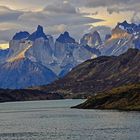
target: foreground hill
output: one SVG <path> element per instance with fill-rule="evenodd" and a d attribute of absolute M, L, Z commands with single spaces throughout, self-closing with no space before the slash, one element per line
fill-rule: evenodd
<path fill-rule="evenodd" d="M 92 95 L 96 93 L 106 91 L 111 89 L 115 87 L 118 87 L 125 84 L 131 84 L 140 82 L 140 70 L 139 72 L 140 66 L 140 51 L 136 49 L 129 49 L 127 52 L 119 56 L 109 56 L 111 57 L 103 56 L 99 57 L 95 59 L 89 60 L 79 65 L 75 68 L 67 75 L 63 78 L 59 80 L 58 80 L 51 84 L 47 86 L 43 86 L 34 88 L 35 89 L 41 90 L 49 92 L 57 92 L 71 98 L 80 95 L 80 97 Z"/>
<path fill-rule="evenodd" d="M 72 108 L 87 109 L 114 109 L 125 110 L 129 110 L 140 111 L 140 84 L 133 84 L 135 85 L 130 85 L 122 86 L 117 88 L 113 88 L 113 89 L 103 93 L 97 95 L 90 98 L 85 102 L 81 104 L 74 107 Z"/>

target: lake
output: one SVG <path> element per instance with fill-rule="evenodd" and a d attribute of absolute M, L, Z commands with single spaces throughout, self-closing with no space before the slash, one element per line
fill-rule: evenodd
<path fill-rule="evenodd" d="M 70 107 L 78 104 L 83 102 L 84 100 L 77 99 L 73 100 L 64 100 L 42 101 L 24 102 L 2 103 L 0 105 L 0 140 L 140 140 L 140 112 L 130 112 L 116 111 L 94 110 L 88 110 L 70 109 Z"/>

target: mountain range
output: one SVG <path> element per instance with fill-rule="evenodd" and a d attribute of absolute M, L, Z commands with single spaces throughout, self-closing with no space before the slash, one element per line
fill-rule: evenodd
<path fill-rule="evenodd" d="M 60 78 L 65 78 L 69 76 L 71 70 L 74 71 L 76 66 L 80 67 L 92 61 L 97 61 L 96 63 L 102 62 L 106 63 L 98 71 L 98 73 L 94 72 L 98 75 L 102 75 L 99 77 L 104 78 L 104 75 L 100 74 L 101 70 L 107 68 L 112 69 L 114 68 L 108 67 L 108 61 L 112 61 L 111 65 L 115 64 L 115 67 L 121 61 L 117 61 L 122 55 L 120 55 L 124 53 L 130 48 L 135 48 L 140 49 L 140 25 L 132 23 L 130 24 L 125 21 L 122 23 L 118 23 L 114 29 L 112 30 L 111 34 L 106 35 L 105 40 L 101 39 L 99 32 L 95 31 L 85 34 L 81 39 L 79 43 L 72 37 L 70 35 L 67 31 L 61 34 L 55 41 L 52 35 L 46 35 L 42 26 L 38 25 L 36 31 L 30 34 L 29 32 L 25 31 L 21 31 L 15 34 L 9 43 L 9 48 L 6 50 L 0 50 L 0 88 L 6 88 L 17 89 L 24 88 L 49 84 Z M 83 71 L 81 67 L 79 73 Z M 117 58 L 114 56 L 120 56 L 121 56 Z M 76 90 L 79 90 L 78 86 Z M 117 72 L 116 70 L 112 72 Z M 98 79 L 99 81 L 98 82 L 102 79 Z M 84 63 L 82 62 L 87 61 Z"/>
<path fill-rule="evenodd" d="M 140 50 L 136 49 L 130 49 L 125 53 L 118 56 L 101 56 L 95 59 L 89 60 L 77 66 L 68 74 L 62 78 L 57 80 L 54 82 L 45 86 L 41 86 L 31 87 L 27 89 L 0 89 L 0 102 L 22 101 L 39 100 L 59 99 L 76 98 L 89 98 L 86 102 L 76 106 L 73 108 L 94 109 L 112 109 L 127 110 L 131 110 L 140 111 L 140 73 L 139 71 L 140 67 L 139 63 L 140 59 Z M 18 69 L 17 71 L 17 78 L 18 76 Z M 33 74 L 31 72 L 31 75 L 27 77 L 29 77 Z M 27 69 L 25 66 L 25 71 Z M 25 60 L 25 62 L 27 61 L 29 60 Z"/>

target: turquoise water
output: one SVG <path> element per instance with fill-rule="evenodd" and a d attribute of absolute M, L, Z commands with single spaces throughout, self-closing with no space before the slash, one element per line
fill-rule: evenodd
<path fill-rule="evenodd" d="M 70 109 L 70 105 L 71 106 L 78 104 L 85 100 L 79 100 L 69 100 L 47 101 L 23 102 L 8 103 L 4 103 L 0 104 L 0 140 L 140 140 L 140 112 L 128 112 L 110 111 L 90 110 L 86 110 Z"/>

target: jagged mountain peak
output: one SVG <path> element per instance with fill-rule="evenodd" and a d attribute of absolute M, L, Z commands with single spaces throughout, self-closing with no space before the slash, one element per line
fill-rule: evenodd
<path fill-rule="evenodd" d="M 69 33 L 70 32 L 65 31 L 63 35 L 65 36 L 69 36 L 68 37 L 70 36 Z"/>
<path fill-rule="evenodd" d="M 121 26 L 116 26 L 112 31 L 112 38 L 122 38 L 123 36 L 127 36 L 128 34 L 128 32 L 120 27 Z"/>
<path fill-rule="evenodd" d="M 63 43 L 75 43 L 75 39 L 70 36 L 69 34 L 70 33 L 66 31 L 62 34 L 60 34 L 60 35 L 57 39 L 56 41 Z"/>
<path fill-rule="evenodd" d="M 104 55 L 119 55 L 127 51 L 128 49 L 133 47 L 133 40 L 132 42 L 133 35 L 128 33 L 127 30 L 126 30 L 122 28 L 118 25 L 113 29 L 111 34 L 107 40 L 106 39 L 104 43 L 101 47 L 100 45 L 100 50 L 103 56 Z"/>
<path fill-rule="evenodd" d="M 39 25 L 38 24 L 37 31 L 43 33 L 43 26 Z"/>
<path fill-rule="evenodd" d="M 80 39 L 81 44 L 90 46 L 90 47 L 94 48 L 95 46 L 95 48 L 102 44 L 102 42 L 99 32 L 95 30 L 96 31 L 93 31 L 84 35 L 81 40 Z"/>
<path fill-rule="evenodd" d="M 118 24 L 119 25 L 128 26 L 129 24 L 126 20 L 121 23 L 120 21 Z"/>
<path fill-rule="evenodd" d="M 17 33 L 13 36 L 12 40 L 19 40 L 24 39 L 28 37 L 29 37 L 30 34 L 26 31 L 21 31 Z"/>
<path fill-rule="evenodd" d="M 84 34 L 84 36 L 93 36 L 96 35 L 94 36 L 99 35 L 100 36 L 99 32 L 96 30 L 94 30 L 88 33 Z"/>
<path fill-rule="evenodd" d="M 129 23 L 125 20 L 124 22 L 120 23 L 117 24 L 117 26 L 123 29 L 124 30 L 125 30 L 130 34 L 137 32 L 139 32 L 140 30 L 140 25 L 133 23 Z"/>
<path fill-rule="evenodd" d="M 119 23 L 117 24 L 125 27 L 125 28 L 128 27 L 132 27 L 139 26 L 137 24 L 133 23 L 128 23 L 126 20 L 121 23 Z"/>
<path fill-rule="evenodd" d="M 39 24 L 35 32 L 32 33 L 28 38 L 28 40 L 34 41 L 38 38 L 42 38 L 41 37 L 45 39 L 46 41 L 48 39 L 46 34 L 44 33 L 43 29 L 44 28 L 40 25 Z"/>

